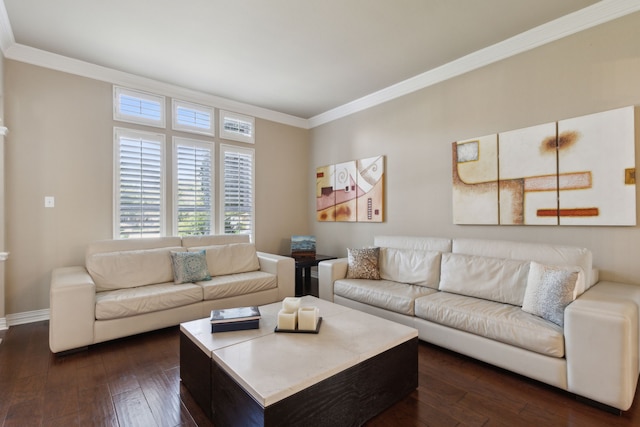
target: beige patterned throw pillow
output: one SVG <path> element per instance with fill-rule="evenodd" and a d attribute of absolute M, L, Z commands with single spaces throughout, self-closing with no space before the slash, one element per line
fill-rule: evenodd
<path fill-rule="evenodd" d="M 348 260 L 347 279 L 367 279 L 380 280 L 380 275 L 378 265 L 379 253 L 380 249 L 376 246 L 375 248 L 353 249 L 348 248 Z"/>

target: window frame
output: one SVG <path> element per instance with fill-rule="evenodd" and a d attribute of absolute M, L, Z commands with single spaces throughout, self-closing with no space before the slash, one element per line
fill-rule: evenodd
<path fill-rule="evenodd" d="M 236 113 L 224 110 L 220 110 L 219 115 L 219 134 L 220 138 L 253 144 L 255 143 L 255 119 L 254 117 Z M 232 132 L 225 129 L 225 119 L 229 119 L 249 123 L 251 126 L 251 135 L 244 135 L 239 132 Z"/>
<path fill-rule="evenodd" d="M 121 218 L 120 214 L 121 202 L 121 196 L 120 185 L 121 181 L 120 142 L 120 138 L 123 137 L 134 139 L 142 139 L 147 138 L 147 140 L 158 143 L 160 154 L 159 169 L 160 167 L 159 198 L 160 203 L 159 212 L 159 237 L 166 237 L 166 162 L 165 143 L 166 137 L 163 133 L 159 133 L 119 127 L 114 127 L 113 164 L 113 223 L 112 234 L 114 239 L 153 237 L 151 236 L 139 235 L 126 237 L 122 237 L 121 230 Z"/>
<path fill-rule="evenodd" d="M 172 154 L 173 156 L 172 171 L 173 178 L 172 183 L 173 215 L 172 219 L 172 236 L 182 236 L 179 232 L 179 208 L 178 197 L 179 183 L 178 146 L 182 145 L 201 148 L 209 150 L 211 158 L 210 163 L 211 170 L 210 179 L 211 196 L 210 217 L 210 229 L 209 234 L 216 234 L 216 217 L 215 213 L 216 195 L 215 187 L 216 183 L 215 152 L 215 147 L 214 142 L 175 136 L 172 139 Z M 188 236 L 193 234 L 184 234 Z"/>
<path fill-rule="evenodd" d="M 255 175 L 256 177 L 255 164 L 255 149 L 250 147 L 244 147 L 228 144 L 220 144 L 219 151 L 219 194 L 219 234 L 236 234 L 234 233 L 227 233 L 225 225 L 226 215 L 225 205 L 226 200 L 225 183 L 225 154 L 228 152 L 237 152 L 245 155 L 249 154 L 251 158 L 251 233 L 236 233 L 239 234 L 249 234 L 251 241 L 255 242 L 256 217 L 255 210 L 256 196 Z"/>
<path fill-rule="evenodd" d="M 155 94 L 138 90 L 113 85 L 113 120 L 118 121 L 143 125 L 161 128 L 166 128 L 166 100 L 165 96 Z M 121 110 L 120 97 L 123 95 L 159 104 L 160 110 L 160 116 L 159 120 L 156 120 L 125 113 Z"/>
<path fill-rule="evenodd" d="M 173 98 L 172 99 L 172 129 L 174 130 L 209 136 L 215 136 L 215 111 L 214 107 Z M 178 108 L 183 108 L 199 112 L 203 112 L 209 114 L 210 124 L 209 129 L 179 123 L 178 120 Z"/>

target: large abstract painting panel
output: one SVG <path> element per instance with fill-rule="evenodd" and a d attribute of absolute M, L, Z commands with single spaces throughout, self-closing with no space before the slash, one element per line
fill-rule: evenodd
<path fill-rule="evenodd" d="M 453 172 L 453 216 L 455 224 L 498 224 L 498 174 L 497 135 L 493 135 L 457 142 L 452 144 Z"/>
<path fill-rule="evenodd" d="M 558 169 L 560 181 L 568 183 L 560 192 L 559 220 L 561 225 L 636 225 L 635 147 L 634 107 L 627 107 L 558 122 Z"/>
<path fill-rule="evenodd" d="M 502 133 L 498 134 L 499 148 L 499 188 L 500 224 L 521 225 L 525 224 L 554 225 L 558 224 L 556 216 L 538 216 L 537 212 L 542 208 L 557 209 L 557 169 L 556 146 L 556 126 L 555 122 Z"/>
<path fill-rule="evenodd" d="M 635 144 L 635 106 L 502 133 L 495 135 L 453 143 L 453 219 L 455 224 L 590 225 L 636 225 Z"/>
<path fill-rule="evenodd" d="M 356 162 L 357 172 L 357 186 L 358 190 L 357 205 L 357 222 L 384 222 L 384 175 L 385 169 L 384 160 L 384 156 L 378 156 L 359 160 Z"/>
<path fill-rule="evenodd" d="M 329 165 L 316 168 L 316 212 L 317 220 L 322 222 L 331 221 L 335 221 L 335 208 L 336 198 L 334 190 L 335 178 L 334 180 L 335 165 Z"/>

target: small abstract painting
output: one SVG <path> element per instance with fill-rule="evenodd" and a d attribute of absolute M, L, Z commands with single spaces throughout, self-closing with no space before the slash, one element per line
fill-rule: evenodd
<path fill-rule="evenodd" d="M 384 156 L 378 156 L 369 158 L 320 167 L 316 168 L 316 217 L 318 221 L 359 222 L 384 222 Z"/>

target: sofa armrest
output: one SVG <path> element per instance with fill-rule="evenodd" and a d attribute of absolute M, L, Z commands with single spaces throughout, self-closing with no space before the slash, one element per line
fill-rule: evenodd
<path fill-rule="evenodd" d="M 611 282 L 601 282 L 588 290 L 566 308 L 564 328 L 567 364 L 568 388 L 570 392 L 624 411 L 630 408 L 634 399 L 639 373 L 639 357 L 638 328 L 639 320 L 638 305 L 633 298 L 640 289 L 633 285 L 615 284 Z"/>
<path fill-rule="evenodd" d="M 331 260 L 323 261 L 318 264 L 318 278 L 319 298 L 332 302 L 334 299 L 334 281 L 345 278 L 347 273 L 348 262 L 348 258 L 340 258 Z"/>
<path fill-rule="evenodd" d="M 295 262 L 293 258 L 274 254 L 270 254 L 262 252 L 257 253 L 260 265 L 260 270 L 266 272 L 277 275 L 278 291 L 279 298 L 282 299 L 295 295 Z"/>
<path fill-rule="evenodd" d="M 53 269 L 50 287 L 50 297 L 49 344 L 52 352 L 56 353 L 90 345 L 94 343 L 95 303 L 95 284 L 85 268 L 80 266 Z"/>

